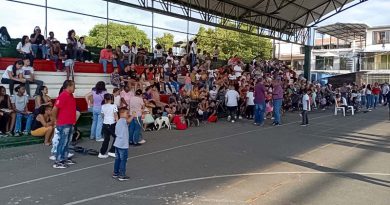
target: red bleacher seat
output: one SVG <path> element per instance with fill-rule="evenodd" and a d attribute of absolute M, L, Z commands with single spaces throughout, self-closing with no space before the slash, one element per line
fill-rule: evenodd
<path fill-rule="evenodd" d="M 76 73 L 103 73 L 103 68 L 102 64 L 96 63 L 91 63 L 75 62 L 75 66 L 74 68 Z M 56 71 L 54 62 L 53 61 L 41 60 L 36 59 L 35 61 L 34 59 L 34 67 L 35 71 Z M 9 65 L 13 65 L 16 60 L 19 60 L 16 58 L 0 58 L 0 69 L 2 70 L 6 69 Z M 113 69 L 112 64 L 108 64 L 107 69 L 107 73 L 112 73 Z"/>
<path fill-rule="evenodd" d="M 85 102 L 85 98 L 76 98 L 76 102 L 77 108 L 80 112 L 87 112 L 88 110 L 88 106 L 86 100 Z M 29 111 L 34 111 L 35 107 L 35 101 L 36 100 L 32 99 L 30 100 L 29 101 L 29 102 L 27 106 Z M 54 106 L 54 104 L 56 99 L 52 99 L 52 102 Z"/>

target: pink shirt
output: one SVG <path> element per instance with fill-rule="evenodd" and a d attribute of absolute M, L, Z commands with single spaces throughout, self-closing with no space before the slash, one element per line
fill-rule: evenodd
<path fill-rule="evenodd" d="M 142 115 L 142 108 L 144 105 L 143 99 L 138 96 L 135 96 L 134 98 L 133 96 L 130 102 L 130 114 L 133 114 L 133 112 L 136 112 L 136 116 L 138 116 L 138 117 Z"/>
<path fill-rule="evenodd" d="M 191 78 L 188 76 L 186 76 L 185 79 L 185 84 L 191 84 Z"/>
<path fill-rule="evenodd" d="M 134 98 L 134 93 L 131 91 L 127 92 L 123 91 L 120 92 L 120 97 L 124 99 L 127 104 L 130 105 L 130 103 L 133 96 Z"/>

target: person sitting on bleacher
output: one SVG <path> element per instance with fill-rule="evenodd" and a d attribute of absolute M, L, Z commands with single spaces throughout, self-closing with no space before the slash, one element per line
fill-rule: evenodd
<path fill-rule="evenodd" d="M 30 134 L 33 117 L 32 113 L 27 109 L 28 99 L 29 99 L 27 95 L 25 95 L 25 89 L 24 85 L 20 85 L 14 89 L 17 93 L 17 95 L 12 96 L 11 101 L 13 108 L 16 112 L 16 123 L 14 133 L 15 136 L 20 136 L 22 128 L 22 120 L 23 118 L 27 119 L 27 120 L 24 127 L 25 127 L 23 134 L 23 135 L 27 135 Z"/>
<path fill-rule="evenodd" d="M 18 43 L 16 49 L 21 55 L 21 58 L 26 58 L 26 57 L 30 59 L 31 65 L 33 65 L 34 57 L 35 56 L 32 50 L 32 45 L 31 45 L 29 37 L 25 35 L 25 36 L 22 37 L 21 42 Z"/>
<path fill-rule="evenodd" d="M 25 63 L 21 60 L 17 60 L 13 65 L 8 66 L 2 76 L 1 83 L 4 84 L 9 84 L 9 89 L 11 97 L 13 94 L 14 88 L 14 84 L 23 84 L 27 81 L 25 79 L 21 78 L 19 78 L 19 75 L 24 64 Z"/>
<path fill-rule="evenodd" d="M 82 62 L 85 61 L 85 63 L 93 63 L 91 55 L 91 52 L 87 49 L 86 48 L 85 41 L 84 43 L 85 38 L 84 37 L 80 37 L 78 43 L 77 41 L 77 46 L 79 58 Z"/>
<path fill-rule="evenodd" d="M 62 59 L 61 61 L 62 55 L 62 51 L 61 46 L 59 41 L 53 41 L 52 45 L 51 43 L 50 54 L 50 58 L 54 61 L 56 68 L 56 70 L 58 73 L 61 69 L 62 71 Z"/>
<path fill-rule="evenodd" d="M 113 61 L 113 57 L 112 46 L 108 44 L 106 48 L 101 50 L 100 55 L 99 63 L 103 65 L 103 69 L 104 73 L 107 73 L 107 65 L 108 63 L 112 63 L 114 68 L 118 66 L 117 65 L 116 61 Z"/>
<path fill-rule="evenodd" d="M 22 68 L 21 75 L 25 80 L 25 84 L 27 91 L 28 96 L 31 96 L 29 83 L 30 84 L 36 84 L 37 86 L 34 96 L 40 95 L 39 94 L 40 87 L 43 86 L 43 81 L 35 79 L 34 69 L 31 65 L 30 67 L 30 61 L 28 58 L 24 58 L 26 59 L 23 59 L 24 65 Z"/>
<path fill-rule="evenodd" d="M 15 119 L 16 115 L 12 108 L 10 97 L 10 96 L 6 94 L 6 90 L 5 87 L 1 86 L 0 87 L 0 119 L 1 117 L 0 124 L 0 130 L 2 133 L 0 134 L 5 134 L 9 136 L 11 135 L 11 131 L 13 128 L 15 123 Z"/>
<path fill-rule="evenodd" d="M 45 39 L 44 40 L 44 36 L 41 34 L 41 30 L 39 26 L 36 26 L 34 29 L 34 33 L 30 35 L 32 50 L 36 58 L 38 58 L 37 53 L 39 48 L 40 51 L 41 49 L 42 59 L 44 59 L 46 58 L 48 54 L 48 50 L 46 46 L 43 44 Z"/>

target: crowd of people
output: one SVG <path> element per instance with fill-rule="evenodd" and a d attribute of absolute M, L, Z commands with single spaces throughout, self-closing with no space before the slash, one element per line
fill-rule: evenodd
<path fill-rule="evenodd" d="M 388 83 L 368 85 L 345 84 L 339 87 L 335 87 L 329 84 L 323 85 L 317 82 L 310 82 L 284 63 L 277 60 L 262 60 L 256 59 L 245 64 L 238 56 L 231 57 L 225 65 L 217 67 L 219 51 L 216 44 L 214 51 L 202 51 L 197 48 L 197 39 L 188 43 L 187 54 L 180 58 L 173 56 L 171 48 L 165 56 L 160 45 L 156 46 L 153 57 L 149 59 L 146 48 L 138 47 L 134 42 L 130 45 L 128 41 L 114 49 L 110 45 L 101 51 L 99 62 L 103 64 L 105 73 L 109 62 L 113 64 L 114 70 L 110 76 L 109 83 L 116 87 L 111 92 L 106 89 L 107 82 L 99 81 L 91 91 L 85 95 L 92 118 L 90 139 L 103 143 L 97 157 L 102 158 L 115 157 L 115 169 L 113 177 L 126 181 L 125 171 L 128 145 L 139 146 L 146 142 L 141 133 L 156 129 L 156 121 L 163 119 L 165 125 L 172 123 L 177 130 L 184 130 L 194 125 L 198 126 L 203 123 L 215 123 L 219 119 L 226 117 L 229 122 L 234 123 L 245 119 L 257 126 L 263 126 L 267 121 L 274 126 L 282 125 L 282 113 L 290 111 L 302 111 L 302 126 L 309 125 L 308 112 L 314 109 L 331 109 L 335 107 L 352 106 L 358 111 L 363 109 L 369 111 L 382 104 L 389 104 L 390 93 Z M 4 84 L 9 84 L 10 96 L 6 94 L 6 89 L 0 86 L 0 104 L 1 134 L 18 136 L 23 134 L 44 137 L 46 145 L 53 145 L 51 158 L 55 161 L 54 168 L 65 168 L 74 163 L 69 157 L 68 147 L 79 113 L 76 109 L 73 93 L 75 88 L 75 81 L 67 79 L 64 84 L 54 105 L 48 95 L 48 88 L 40 81 L 34 78 L 33 59 L 37 54 L 37 49 L 41 49 L 42 57 L 59 61 L 61 50 L 58 46 L 53 34 L 46 40 L 40 37 L 40 28 L 36 27 L 30 41 L 27 35 L 18 47 L 23 55 L 23 60 L 19 60 L 7 68 L 0 81 Z M 72 29 L 69 33 L 66 56 L 72 56 L 64 61 L 66 67 L 73 63 L 66 61 L 81 58 L 89 62 L 90 55 L 84 45 L 80 51 L 79 41 L 83 46 L 83 39 L 75 40 L 75 33 Z M 31 95 L 29 86 L 32 82 L 38 85 L 35 95 L 35 110 L 28 110 L 27 104 Z M 40 45 L 44 41 L 50 42 L 50 52 Z M 161 101 L 160 94 L 168 95 L 168 101 Z M 143 72 L 135 70 L 141 67 Z M 19 84 L 15 89 L 13 84 Z M 27 119 L 23 125 L 23 118 Z"/>

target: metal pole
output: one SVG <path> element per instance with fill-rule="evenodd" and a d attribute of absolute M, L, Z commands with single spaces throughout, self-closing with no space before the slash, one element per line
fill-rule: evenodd
<path fill-rule="evenodd" d="M 152 12 L 152 38 L 151 51 L 153 52 L 154 38 L 154 12 Z M 153 6 L 153 3 L 152 4 Z"/>
<path fill-rule="evenodd" d="M 275 39 L 273 39 L 273 56 L 272 54 L 273 59 L 275 59 L 276 53 Z"/>
<path fill-rule="evenodd" d="M 108 40 L 109 30 L 108 25 L 109 27 L 109 3 L 107 0 L 106 9 L 107 13 L 105 14 L 107 15 L 106 22 L 106 45 L 105 43 L 106 47 L 108 44 Z"/>
<path fill-rule="evenodd" d="M 47 32 L 48 34 L 47 29 L 48 31 L 47 27 L 48 13 L 47 4 L 47 0 L 45 0 L 45 38 L 47 38 Z"/>

